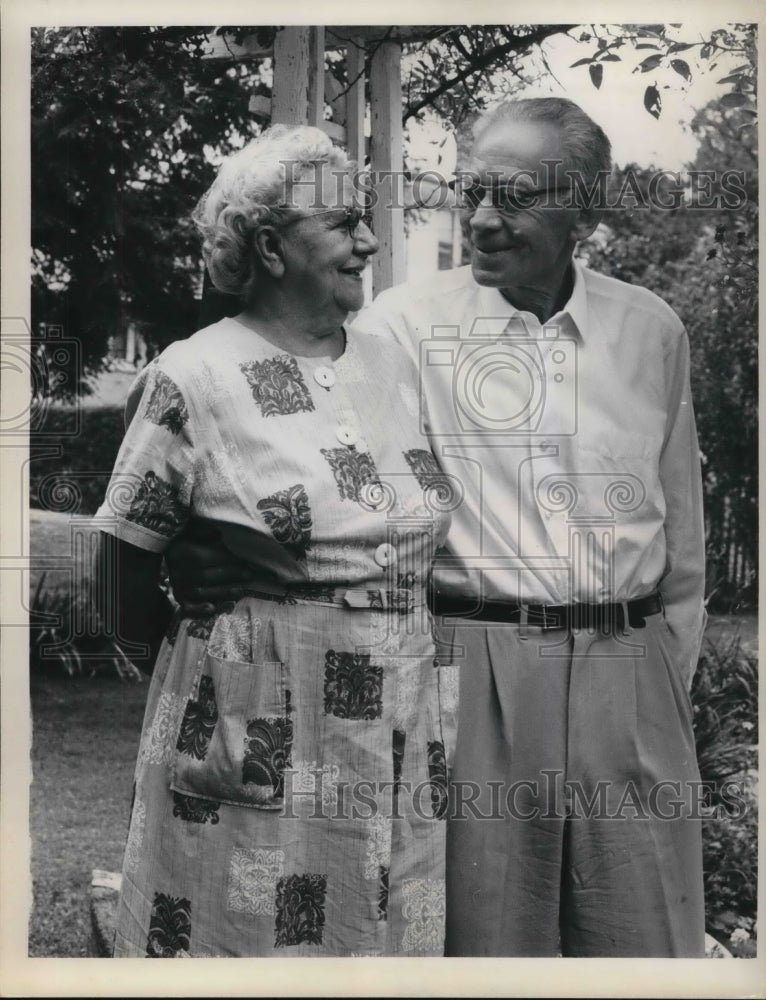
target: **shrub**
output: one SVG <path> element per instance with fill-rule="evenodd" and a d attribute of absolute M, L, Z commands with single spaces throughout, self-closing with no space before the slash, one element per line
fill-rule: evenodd
<path fill-rule="evenodd" d="M 143 677 L 132 662 L 128 660 L 114 641 L 100 634 L 97 626 L 86 631 L 95 634 L 79 635 L 74 623 L 92 620 L 93 614 L 86 594 L 74 595 L 66 588 L 46 588 L 46 574 L 42 573 L 32 598 L 30 613 L 30 674 L 61 672 L 71 677 L 77 675 L 91 677 L 102 671 L 114 671 L 123 680 L 139 680 Z"/>
<path fill-rule="evenodd" d="M 737 956 L 748 957 L 755 954 L 757 899 L 757 855 L 758 833 L 756 775 L 758 728 L 757 670 L 755 657 L 743 650 L 739 634 L 734 633 L 714 641 L 707 640 L 692 687 L 696 748 L 702 781 L 711 784 L 707 804 L 715 810 L 714 818 L 703 819 L 703 856 L 707 930 Z M 727 782 L 733 794 L 726 795 Z"/>
<path fill-rule="evenodd" d="M 44 432 L 32 434 L 30 444 L 30 507 L 72 514 L 94 514 L 103 498 L 124 432 L 123 405 L 113 408 L 75 409 L 59 407 L 53 408 L 45 415 Z"/>

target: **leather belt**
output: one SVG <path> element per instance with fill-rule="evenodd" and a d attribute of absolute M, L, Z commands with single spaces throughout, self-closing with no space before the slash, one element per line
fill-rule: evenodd
<path fill-rule="evenodd" d="M 624 629 L 626 608 L 630 627 L 641 628 L 645 626 L 645 618 L 665 611 L 660 593 L 620 603 L 599 604 L 547 605 L 534 604 L 524 605 L 510 602 L 484 601 L 478 606 L 469 604 L 466 600 L 436 593 L 432 597 L 431 610 L 435 616 L 455 616 L 467 619 L 512 624 L 523 624 L 526 614 L 526 625 L 546 630 L 561 629 L 590 629 L 604 631 Z"/>

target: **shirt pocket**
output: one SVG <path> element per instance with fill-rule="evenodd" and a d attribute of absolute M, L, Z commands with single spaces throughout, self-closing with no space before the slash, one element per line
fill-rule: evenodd
<path fill-rule="evenodd" d="M 285 666 L 281 661 L 245 662 L 223 658 L 206 651 L 201 658 L 180 726 L 172 764 L 170 788 L 175 792 L 216 802 L 265 809 L 281 809 L 284 801 L 284 773 L 291 763 L 293 732 L 289 691 L 285 688 Z"/>
<path fill-rule="evenodd" d="M 569 468 L 578 471 L 572 478 L 577 500 L 575 515 L 580 516 L 585 513 L 600 519 L 623 524 L 638 520 L 642 521 L 664 508 L 659 475 L 659 461 L 663 441 L 653 433 L 641 434 L 620 430 L 611 436 L 606 428 L 602 438 L 576 439 L 573 443 L 574 453 Z"/>

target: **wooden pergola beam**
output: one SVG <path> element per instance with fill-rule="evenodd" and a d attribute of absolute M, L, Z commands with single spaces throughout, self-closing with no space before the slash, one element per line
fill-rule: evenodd
<path fill-rule="evenodd" d="M 366 108 L 365 79 L 365 51 L 363 39 L 355 38 L 348 43 L 346 51 L 346 65 L 349 88 L 346 98 L 346 145 L 349 156 L 358 163 L 359 170 L 364 166 L 366 153 L 364 129 Z"/>
<path fill-rule="evenodd" d="M 406 249 L 404 229 L 403 166 L 403 136 L 401 106 L 401 45 L 397 42 L 383 42 L 377 48 L 370 62 L 371 171 L 379 178 L 375 188 L 376 202 L 373 208 L 373 225 L 381 249 L 372 259 L 373 294 L 377 295 L 381 291 L 404 281 L 406 277 Z"/>

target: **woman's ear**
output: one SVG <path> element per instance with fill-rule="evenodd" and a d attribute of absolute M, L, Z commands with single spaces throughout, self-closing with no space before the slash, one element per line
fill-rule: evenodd
<path fill-rule="evenodd" d="M 259 266 L 274 278 L 282 277 L 285 269 L 282 242 L 276 228 L 272 226 L 263 226 L 256 232 L 253 243 L 254 256 Z"/>

